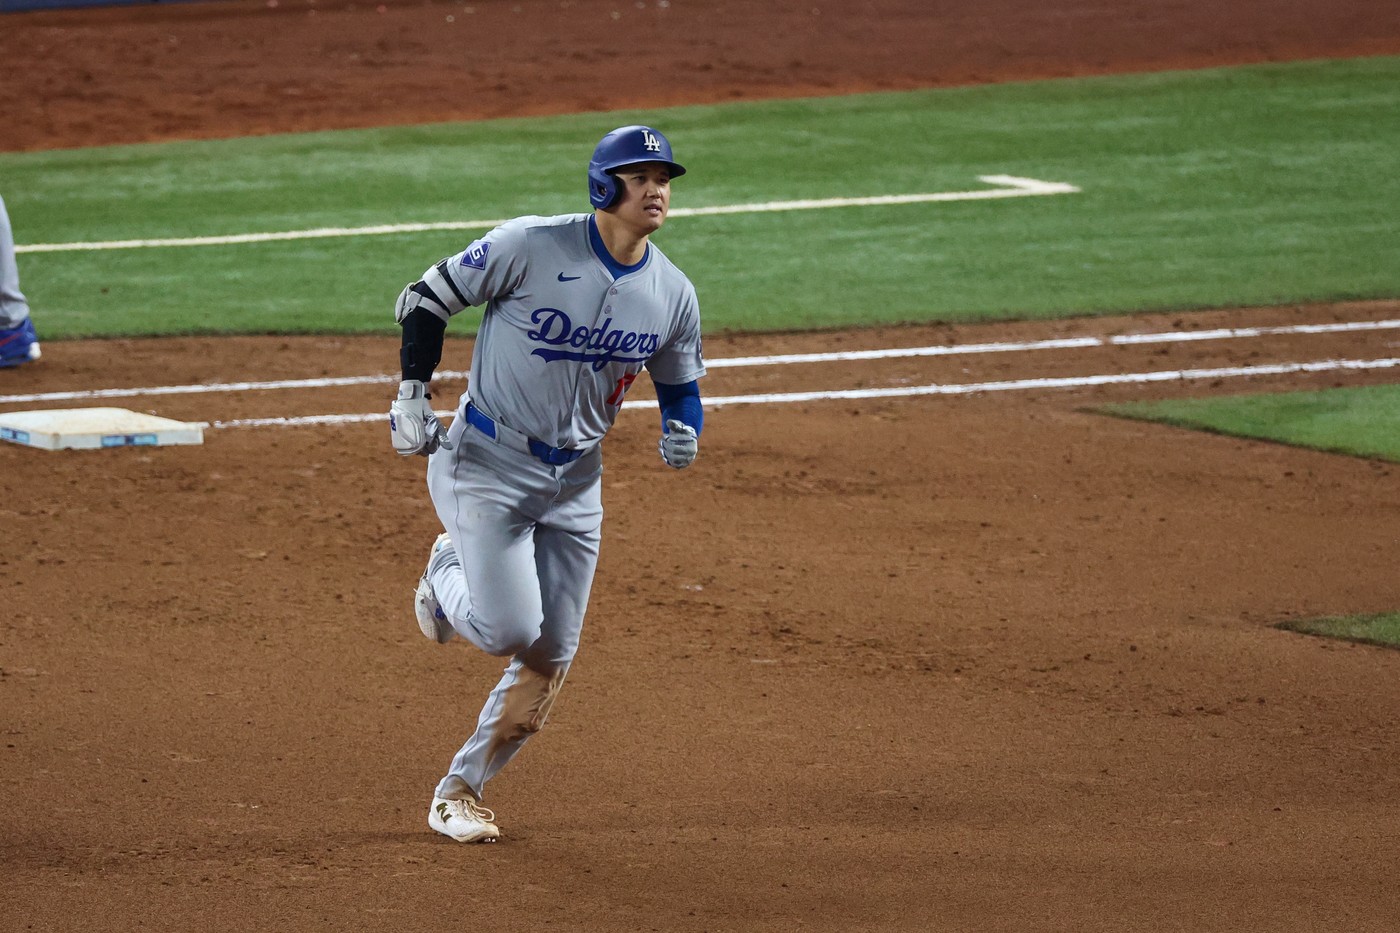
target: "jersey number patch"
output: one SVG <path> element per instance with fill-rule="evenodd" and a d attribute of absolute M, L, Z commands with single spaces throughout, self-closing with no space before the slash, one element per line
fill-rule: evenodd
<path fill-rule="evenodd" d="M 615 407 L 620 406 L 626 393 L 637 377 L 638 373 L 629 373 L 619 378 L 616 387 L 607 400 L 607 404 Z"/>

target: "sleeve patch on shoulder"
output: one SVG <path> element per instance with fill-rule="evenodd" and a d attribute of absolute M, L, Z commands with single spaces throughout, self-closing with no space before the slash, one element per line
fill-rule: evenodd
<path fill-rule="evenodd" d="M 478 240 L 470 245 L 464 252 L 460 264 L 465 267 L 469 267 L 484 271 L 491 243 L 482 240 Z"/>

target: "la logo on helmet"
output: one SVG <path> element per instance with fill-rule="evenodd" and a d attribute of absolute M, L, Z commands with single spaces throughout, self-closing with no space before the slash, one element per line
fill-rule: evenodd
<path fill-rule="evenodd" d="M 653 152 L 661 152 L 661 147 L 660 142 L 656 135 L 649 129 L 643 127 L 642 132 L 644 140 L 644 149 Z"/>

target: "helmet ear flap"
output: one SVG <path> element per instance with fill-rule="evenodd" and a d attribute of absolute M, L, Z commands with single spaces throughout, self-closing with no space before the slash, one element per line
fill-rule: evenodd
<path fill-rule="evenodd" d="M 590 186 L 590 201 L 595 208 L 605 209 L 611 206 L 617 199 L 619 191 L 615 177 L 605 171 L 591 170 L 589 174 Z"/>

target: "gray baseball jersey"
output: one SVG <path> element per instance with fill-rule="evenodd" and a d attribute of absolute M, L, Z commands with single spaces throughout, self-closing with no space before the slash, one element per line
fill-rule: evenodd
<path fill-rule="evenodd" d="M 473 354 L 469 394 L 475 405 L 489 417 L 556 448 L 587 448 L 601 439 L 613 425 L 628 388 L 644 366 L 656 382 L 681 385 L 704 375 L 698 303 L 691 281 L 652 243 L 640 268 L 616 280 L 591 246 L 588 213 L 547 217 L 524 217 L 509 221 L 425 273 L 422 281 L 440 296 L 453 295 L 462 306 L 487 304 Z M 448 318 L 463 309 L 447 307 Z"/>

